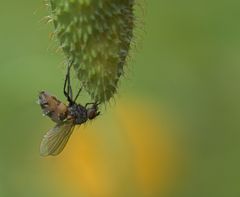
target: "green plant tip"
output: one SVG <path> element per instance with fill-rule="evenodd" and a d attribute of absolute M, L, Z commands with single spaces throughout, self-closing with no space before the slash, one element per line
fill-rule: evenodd
<path fill-rule="evenodd" d="M 135 19 L 134 12 L 135 0 L 48 0 L 51 13 L 51 19 L 53 22 L 55 30 L 54 33 L 58 40 L 61 48 L 66 56 L 67 60 L 72 61 L 79 80 L 92 99 L 96 101 L 105 102 L 109 101 L 117 91 L 119 79 L 124 74 L 124 68 L 131 44 L 133 36 L 134 20 Z"/>

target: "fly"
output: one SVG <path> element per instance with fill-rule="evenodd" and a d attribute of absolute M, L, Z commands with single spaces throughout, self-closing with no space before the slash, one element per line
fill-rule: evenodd
<path fill-rule="evenodd" d="M 98 105 L 101 104 L 97 102 L 84 104 L 85 106 L 76 103 L 78 97 L 82 89 L 81 87 L 73 100 L 73 95 L 70 80 L 70 70 L 72 62 L 68 67 L 63 89 L 65 97 L 66 97 L 69 105 L 66 105 L 55 97 L 51 95 L 44 91 L 40 92 L 39 97 L 39 103 L 42 110 L 43 114 L 47 116 L 56 123 L 55 127 L 49 130 L 44 136 L 41 143 L 40 148 L 40 156 L 55 156 L 61 153 L 66 145 L 76 125 L 80 125 L 84 123 L 97 117 L 100 113 L 98 110 Z"/>

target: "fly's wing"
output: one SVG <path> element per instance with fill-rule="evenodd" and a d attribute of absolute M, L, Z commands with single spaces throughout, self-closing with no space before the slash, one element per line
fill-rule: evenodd
<path fill-rule="evenodd" d="M 40 155 L 43 156 L 48 156 L 50 155 L 55 156 L 62 152 L 68 141 L 74 129 L 74 126 L 72 121 L 66 121 L 59 123 L 53 128 L 46 133 L 43 138 L 40 147 Z"/>

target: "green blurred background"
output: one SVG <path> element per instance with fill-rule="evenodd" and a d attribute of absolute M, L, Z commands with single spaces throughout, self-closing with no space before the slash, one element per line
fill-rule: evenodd
<path fill-rule="evenodd" d="M 1 92 L 0 103 L 1 115 L 0 134 L 0 197 L 30 197 L 34 196 L 83 197 L 163 197 L 167 196 L 180 197 L 201 197 L 205 196 L 218 197 L 240 197 L 240 156 L 239 133 L 240 91 L 239 87 L 240 81 L 240 2 L 232 0 L 212 1 L 180 1 L 148 0 L 144 5 L 146 13 L 139 19 L 145 21 L 145 34 L 139 33 L 140 43 L 134 53 L 133 61 L 129 63 L 128 74 L 122 81 L 119 94 L 111 104 L 104 109 L 101 117 L 76 131 L 62 154 L 55 158 L 40 158 L 39 153 L 39 144 L 44 133 L 54 125 L 51 121 L 41 116 L 40 108 L 36 103 L 38 92 L 44 88 L 64 100 L 62 89 L 64 75 L 63 56 L 59 53 L 55 53 L 55 44 L 50 39 L 51 25 L 46 25 L 42 19 L 48 13 L 43 1 L 21 0 L 23 1 L 1 1 L 0 12 L 0 86 Z"/>

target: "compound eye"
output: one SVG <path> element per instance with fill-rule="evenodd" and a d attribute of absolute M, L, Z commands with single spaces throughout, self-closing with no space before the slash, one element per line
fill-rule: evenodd
<path fill-rule="evenodd" d="M 98 110 L 93 109 L 89 109 L 87 114 L 89 119 L 92 120 L 93 119 L 101 113 L 96 111 Z"/>
<path fill-rule="evenodd" d="M 95 110 L 93 109 L 88 109 L 87 114 L 89 119 L 93 119 L 95 115 Z"/>

